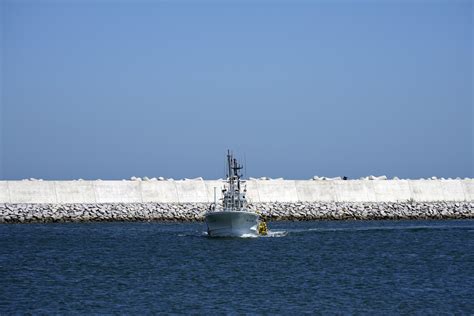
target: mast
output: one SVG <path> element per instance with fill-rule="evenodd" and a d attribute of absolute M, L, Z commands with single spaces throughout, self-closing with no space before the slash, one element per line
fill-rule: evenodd
<path fill-rule="evenodd" d="M 229 192 L 231 195 L 231 204 L 230 206 L 232 210 L 234 207 L 234 181 L 233 176 L 232 159 L 232 155 L 229 149 L 228 151 L 227 157 L 228 163 L 228 169 L 229 187 Z"/>
<path fill-rule="evenodd" d="M 233 188 L 233 177 L 232 160 L 232 156 L 230 152 L 230 150 L 228 150 L 227 159 L 228 170 L 229 184 L 229 188 L 231 192 Z"/>
<path fill-rule="evenodd" d="M 228 176 L 229 190 L 226 195 L 228 199 L 225 199 L 228 203 L 227 207 L 233 210 L 237 209 L 241 210 L 243 206 L 243 201 L 241 197 L 240 190 L 241 192 L 240 178 L 241 176 L 239 172 L 243 167 L 237 163 L 237 159 L 234 158 L 232 153 L 228 150 L 227 156 L 228 172 Z M 237 207 L 235 206 L 237 202 Z"/>

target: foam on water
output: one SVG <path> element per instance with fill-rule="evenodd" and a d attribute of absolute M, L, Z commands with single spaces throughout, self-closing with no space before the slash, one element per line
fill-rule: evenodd
<path fill-rule="evenodd" d="M 242 238 L 263 238 L 282 237 L 287 236 L 288 232 L 287 231 L 279 230 L 277 231 L 269 230 L 266 235 L 252 234 L 245 234 L 239 237 Z"/>
<path fill-rule="evenodd" d="M 260 236 L 256 234 L 244 234 L 239 237 L 236 238 L 257 238 Z"/>
<path fill-rule="evenodd" d="M 262 236 L 259 237 L 284 237 L 288 235 L 288 231 L 282 230 L 269 230 L 267 234 L 268 235 Z"/>
<path fill-rule="evenodd" d="M 402 226 L 398 225 L 390 226 L 385 226 L 361 227 L 315 227 L 303 229 L 292 229 L 290 228 L 285 230 L 285 234 L 321 233 L 338 232 L 342 233 L 347 232 L 364 232 L 371 231 L 375 232 L 380 231 L 409 231 L 413 232 L 417 231 L 448 230 L 462 230 L 468 232 L 473 232 L 472 228 L 468 226 L 463 226 L 451 225 L 438 225 L 434 226 L 426 225 L 418 225 Z"/>
<path fill-rule="evenodd" d="M 283 237 L 288 235 L 288 232 L 284 230 L 268 230 L 267 235 L 251 234 L 244 234 L 240 236 L 236 237 L 223 237 L 226 238 L 266 238 Z M 200 231 L 200 236 L 205 237 L 209 237 L 207 232 L 206 231 L 202 231 L 201 233 Z M 178 234 L 179 237 L 192 236 L 196 236 L 193 234 Z"/>
<path fill-rule="evenodd" d="M 267 235 L 249 234 L 244 234 L 238 237 L 227 237 L 230 238 L 269 238 L 284 237 L 290 234 L 313 233 L 342 232 L 354 232 L 377 231 L 412 231 L 435 230 L 448 230 L 457 229 L 464 230 L 471 233 L 474 232 L 471 227 L 467 226 L 447 225 L 439 225 L 435 226 L 425 225 L 417 225 L 405 226 L 395 225 L 393 226 L 384 226 L 362 227 L 315 227 L 303 229 L 296 229 L 286 228 L 278 230 L 269 230 Z M 198 236 L 205 237 L 209 237 L 207 231 L 197 231 L 194 233 L 179 233 L 177 237 L 187 237 L 191 236 L 194 237 Z"/>

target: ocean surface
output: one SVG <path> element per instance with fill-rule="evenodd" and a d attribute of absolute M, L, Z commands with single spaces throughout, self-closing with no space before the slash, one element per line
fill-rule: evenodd
<path fill-rule="evenodd" d="M 211 239 L 205 236 L 205 223 L 105 223 L 0 225 L 0 314 L 149 314 L 157 313 L 236 314 L 364 313 L 377 314 L 474 314 L 474 221 L 452 221 L 347 221 L 325 222 L 270 222 L 268 227 L 275 232 L 288 231 L 287 236 L 238 239 Z"/>

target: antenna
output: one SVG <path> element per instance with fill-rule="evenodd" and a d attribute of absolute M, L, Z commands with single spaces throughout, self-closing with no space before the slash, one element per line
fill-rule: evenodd
<path fill-rule="evenodd" d="M 227 173 L 226 168 L 227 170 L 227 165 L 226 165 L 227 163 L 227 159 L 224 160 L 223 169 L 223 178 L 226 179 L 227 177 Z"/>
<path fill-rule="evenodd" d="M 247 178 L 248 178 L 247 173 L 247 167 L 246 158 L 246 154 L 244 151 L 244 177 Z"/>

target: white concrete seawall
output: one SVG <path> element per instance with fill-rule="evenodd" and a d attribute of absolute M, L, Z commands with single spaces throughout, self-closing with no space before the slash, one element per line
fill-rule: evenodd
<path fill-rule="evenodd" d="M 469 202 L 474 200 L 474 179 L 463 180 L 309 180 L 246 180 L 249 200 L 254 203 L 261 202 L 401 202 L 410 200 L 418 202 L 459 201 Z M 151 202 L 168 203 L 213 202 L 214 187 L 216 187 L 219 199 L 224 181 L 214 180 L 141 181 L 0 181 L 0 203 L 51 203 L 56 204 L 79 203 L 146 203 Z"/>

